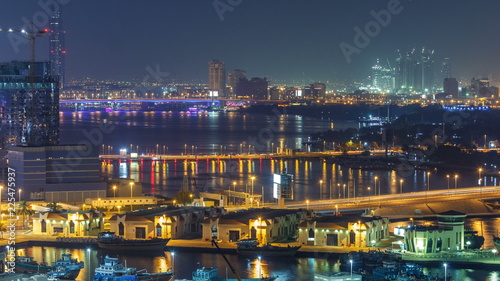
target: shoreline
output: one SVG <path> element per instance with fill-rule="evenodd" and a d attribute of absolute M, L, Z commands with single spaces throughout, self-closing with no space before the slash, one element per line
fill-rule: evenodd
<path fill-rule="evenodd" d="M 412 262 L 424 265 L 434 265 L 438 262 L 442 263 L 446 262 L 451 266 L 458 266 L 468 268 L 482 268 L 489 269 L 496 267 L 500 264 L 500 256 L 496 256 L 491 253 L 477 251 L 475 252 L 471 251 L 454 255 L 445 253 L 437 254 L 430 254 L 423 256 L 419 256 L 407 253 L 403 254 L 402 260 L 406 262 Z M 209 242 L 198 239 L 175 239 L 169 241 L 163 251 L 174 252 L 192 252 L 218 254 L 222 253 L 227 254 L 236 255 L 236 244 L 227 242 L 218 243 L 221 250 L 219 250 Z M 311 246 L 303 245 L 294 257 L 286 257 L 284 258 L 292 258 L 296 257 L 301 258 L 335 259 L 339 260 L 342 254 L 361 251 L 365 252 L 374 251 L 383 251 L 391 247 L 361 247 Z M 21 235 L 22 241 L 16 242 L 15 248 L 24 248 L 36 246 L 61 247 L 73 249 L 83 249 L 87 248 L 98 249 L 97 244 L 87 237 L 80 240 L 69 241 L 56 241 L 56 237 L 26 237 L 32 235 Z M 0 244 L 4 245 L 8 240 L 0 240 Z M 288 244 L 296 246 L 300 244 L 295 242 Z"/>

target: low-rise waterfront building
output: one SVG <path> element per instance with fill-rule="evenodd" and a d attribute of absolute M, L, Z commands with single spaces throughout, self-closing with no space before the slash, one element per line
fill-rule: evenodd
<path fill-rule="evenodd" d="M 440 213 L 437 214 L 437 225 L 431 226 L 409 226 L 404 233 L 404 241 L 405 249 L 410 252 L 423 254 L 430 253 L 437 253 L 443 251 L 458 251 L 464 249 L 464 222 L 466 214 L 452 210 Z"/>
<path fill-rule="evenodd" d="M 347 215 L 345 216 L 333 216 L 315 217 L 302 222 L 299 226 L 299 236 L 298 240 L 302 245 L 321 246 L 342 246 L 365 247 L 373 246 L 381 240 L 389 237 L 389 222 L 388 218 L 376 217 L 362 217 L 355 215 Z"/>
<path fill-rule="evenodd" d="M 202 224 L 203 234 L 203 239 L 207 241 L 214 238 L 226 242 L 236 242 L 242 239 L 249 239 L 247 238 L 257 239 L 263 244 L 275 242 L 288 241 L 296 239 L 298 225 L 306 218 L 307 211 L 299 209 L 295 210 L 292 209 L 288 210 L 263 208 L 261 209 L 252 209 L 229 213 L 220 217 L 214 217 L 205 219 Z"/>
<path fill-rule="evenodd" d="M 149 206 L 158 205 L 158 198 L 153 196 L 137 196 L 133 197 L 121 197 L 87 198 L 85 201 L 86 207 L 93 208 L 112 210 L 118 210 L 126 206 L 130 207 L 131 205 L 136 206 Z"/>
<path fill-rule="evenodd" d="M 49 235 L 53 235 L 69 237 L 90 236 L 95 236 L 103 230 L 104 224 L 103 214 L 101 212 L 93 211 L 68 211 L 54 212 L 51 211 L 47 212 L 43 212 L 37 213 L 32 216 L 33 226 L 33 234 Z"/>
<path fill-rule="evenodd" d="M 205 218 L 215 216 L 222 214 L 225 210 L 218 208 L 196 207 L 183 207 L 179 208 L 173 207 L 163 207 L 147 210 L 143 210 L 136 212 L 129 212 L 121 214 L 115 214 L 109 220 L 110 231 L 127 239 L 142 239 L 151 237 L 166 238 L 180 238 L 186 235 L 194 233 L 201 233 L 200 224 Z"/>

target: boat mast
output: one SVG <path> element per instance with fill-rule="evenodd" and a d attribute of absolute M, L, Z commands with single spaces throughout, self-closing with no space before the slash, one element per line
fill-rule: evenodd
<path fill-rule="evenodd" d="M 231 270 L 233 274 L 234 274 L 238 281 L 242 281 L 240 277 L 238 275 L 233 267 L 224 254 L 220 248 L 215 240 L 216 239 L 212 239 L 212 243 L 219 251 L 227 264 Z"/>

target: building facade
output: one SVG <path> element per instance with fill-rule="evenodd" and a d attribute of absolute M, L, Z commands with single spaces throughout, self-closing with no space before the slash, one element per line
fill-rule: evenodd
<path fill-rule="evenodd" d="M 114 215 L 109 219 L 110 231 L 127 239 L 142 239 L 150 237 L 167 238 L 180 238 L 188 234 L 201 232 L 201 223 L 205 218 L 220 215 L 224 210 L 216 208 L 194 207 L 187 207 L 177 208 L 167 207 L 149 210 L 145 210 L 133 213 L 118 214 Z"/>
<path fill-rule="evenodd" d="M 376 217 L 342 216 L 328 216 L 326 217 L 318 217 L 302 222 L 299 226 L 299 241 L 302 245 L 321 246 L 335 246 L 370 247 L 384 239 L 389 237 L 389 222 L 388 218 Z"/>
<path fill-rule="evenodd" d="M 103 213 L 94 211 L 69 211 L 65 212 L 43 212 L 37 213 L 32 216 L 33 224 L 33 234 L 37 234 L 54 236 L 55 235 L 69 237 L 96 236 L 99 232 L 103 231 L 104 223 Z"/>
<path fill-rule="evenodd" d="M 442 251 L 458 251 L 464 249 L 464 222 L 466 214 L 451 210 L 449 211 L 437 214 L 437 225 L 433 226 L 417 226 L 407 228 L 404 234 L 404 244 L 407 251 L 420 254 L 434 253 L 438 253 Z"/>
<path fill-rule="evenodd" d="M 291 210 L 269 209 L 264 208 L 262 209 L 253 209 L 229 213 L 220 217 L 214 217 L 205 219 L 202 224 L 203 234 L 203 239 L 207 241 L 214 239 L 218 239 L 227 242 L 236 242 L 242 239 L 258 239 L 260 243 L 269 243 L 286 240 L 296 240 L 298 225 L 305 219 L 307 211 L 303 210 Z"/>
<path fill-rule="evenodd" d="M 30 70 L 30 62 L 26 62 L 12 61 L 14 62 L 0 64 L 0 95 L 1 109 L 0 107 L 2 147 L 6 147 L 18 145 L 40 146 L 45 145 L 57 145 L 59 142 L 59 77 L 50 74 L 50 65 L 46 62 L 36 62 L 32 74 Z"/>
<path fill-rule="evenodd" d="M 208 63 L 209 88 L 210 91 L 217 91 L 219 97 L 225 97 L 226 80 L 225 63 L 221 61 L 215 60 L 213 60 L 209 62 Z"/>
<path fill-rule="evenodd" d="M 246 79 L 247 75 L 248 74 L 244 71 L 239 69 L 235 69 L 233 72 L 229 72 L 228 75 L 228 86 L 229 84 L 231 94 L 235 94 L 236 85 L 240 79 Z"/>
<path fill-rule="evenodd" d="M 443 87 L 444 93 L 453 95 L 453 97 L 458 97 L 458 80 L 457 82 L 456 78 L 444 78 L 444 82 Z"/>
<path fill-rule="evenodd" d="M 65 47 L 65 32 L 62 26 L 61 12 L 58 11 L 52 14 L 50 22 L 49 39 L 50 45 L 49 58 L 50 62 L 51 74 L 59 77 L 60 89 L 64 88 L 65 82 L 65 56 L 66 52 Z"/>
<path fill-rule="evenodd" d="M 43 196 L 43 192 L 50 191 L 71 191 L 94 190 L 106 190 L 106 184 L 99 179 L 100 162 L 97 149 L 84 145 L 59 145 L 57 146 L 20 146 L 10 147 L 8 153 L 9 167 L 15 169 L 16 173 L 16 186 L 22 187 L 22 199 L 45 200 Z"/>
<path fill-rule="evenodd" d="M 235 93 L 237 97 L 245 97 L 250 99 L 261 100 L 269 100 L 268 91 L 268 82 L 266 78 L 259 78 L 255 77 L 250 80 L 245 78 L 239 79 L 236 84 L 236 88 Z"/>

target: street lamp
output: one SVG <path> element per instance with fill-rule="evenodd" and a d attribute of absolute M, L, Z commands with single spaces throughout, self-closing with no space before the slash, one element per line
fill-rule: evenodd
<path fill-rule="evenodd" d="M 447 263 L 444 263 L 445 274 L 444 275 L 444 280 L 448 280 L 446 279 L 447 277 Z"/>
<path fill-rule="evenodd" d="M 309 209 L 309 200 L 306 200 L 306 207 L 307 205 L 306 209 Z"/>
<path fill-rule="evenodd" d="M 377 195 L 377 184 L 378 176 L 375 176 L 374 180 L 375 178 L 375 195 Z M 379 194 L 380 196 L 380 191 Z"/>
<path fill-rule="evenodd" d="M 91 275 L 90 271 L 91 273 L 90 264 L 90 259 L 91 249 L 89 248 L 87 248 L 88 262 L 88 273 L 87 271 L 88 277 L 88 281 L 92 280 L 91 279 Z"/>
<path fill-rule="evenodd" d="M 457 194 L 457 188 L 458 174 L 455 174 L 454 179 L 455 177 L 455 194 Z"/>
<path fill-rule="evenodd" d="M 22 199 L 21 194 L 22 190 L 21 187 L 18 191 L 19 195 L 19 199 L 17 200 L 21 201 L 21 197 Z"/>
<path fill-rule="evenodd" d="M 402 187 L 404 180 L 402 179 L 400 179 L 400 193 L 402 196 Z"/>
<path fill-rule="evenodd" d="M 251 179 L 251 185 L 252 183 L 251 188 L 252 188 L 251 191 L 251 195 L 253 196 L 254 191 L 254 184 L 255 176 L 252 176 Z M 251 201 L 251 207 L 253 207 L 253 200 L 252 200 Z M 252 199 L 253 199 L 253 197 L 252 196 Z"/>
<path fill-rule="evenodd" d="M 336 214 L 337 217 L 338 215 L 338 205 L 335 205 L 336 211 L 335 215 Z"/>
<path fill-rule="evenodd" d="M 430 174 L 432 173 L 428 172 L 427 173 L 427 181 L 428 191 L 430 191 Z"/>
<path fill-rule="evenodd" d="M 321 197 L 322 193 L 322 186 L 323 180 L 320 180 L 319 183 L 320 187 L 319 185 L 320 189 L 319 191 L 320 193 L 320 200 L 322 196 Z"/>
<path fill-rule="evenodd" d="M 235 193 L 235 190 L 237 182 L 235 181 L 233 181 L 233 190 Z M 235 198 L 236 198 L 233 194 L 233 205 L 235 205 Z"/>
<path fill-rule="evenodd" d="M 448 174 L 446 175 L 447 179 L 448 192 L 449 192 L 450 186 L 450 175 Z"/>
<path fill-rule="evenodd" d="M 481 173 L 483 169 L 481 168 L 479 168 L 478 171 L 478 177 L 479 175 L 478 181 L 478 183 L 481 187 L 481 179 L 482 181 L 481 177 Z"/>
<path fill-rule="evenodd" d="M 116 198 L 116 192 L 117 186 L 115 185 L 111 188 L 113 188 L 114 194 L 114 198 Z"/>
<path fill-rule="evenodd" d="M 134 182 L 130 182 L 130 188 L 131 192 L 130 197 L 131 203 L 130 201 L 131 205 L 131 211 L 133 211 L 133 205 L 132 201 L 133 195 L 133 188 Z"/>
<path fill-rule="evenodd" d="M 371 187 L 367 187 L 369 194 L 368 198 L 369 196 L 369 202 L 368 202 L 370 206 L 371 189 Z"/>

